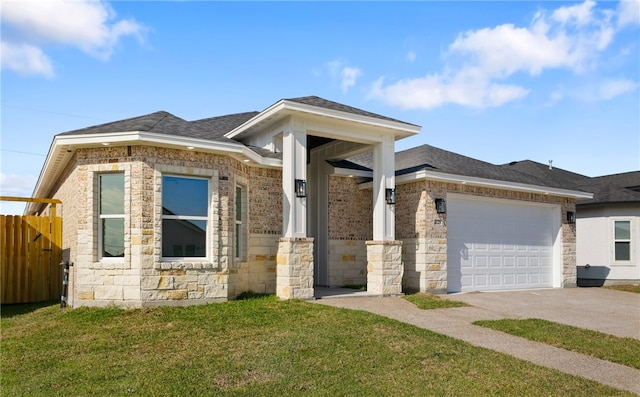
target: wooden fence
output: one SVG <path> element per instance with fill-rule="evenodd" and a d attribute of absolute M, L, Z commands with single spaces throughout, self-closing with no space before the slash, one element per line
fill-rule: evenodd
<path fill-rule="evenodd" d="M 62 237 L 62 219 L 55 216 L 55 204 L 61 201 L 50 199 L 20 199 L 0 196 L 0 200 L 38 202 L 51 204 L 50 211 L 50 216 L 20 216 L 0 215 L 0 303 L 5 304 L 37 302 L 60 298 L 62 286 L 62 268 L 60 264 L 62 257 L 61 243 Z"/>

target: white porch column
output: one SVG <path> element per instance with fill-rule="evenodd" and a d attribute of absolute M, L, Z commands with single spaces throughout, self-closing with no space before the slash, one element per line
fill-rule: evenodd
<path fill-rule="evenodd" d="M 307 180 L 307 166 L 306 131 L 303 124 L 295 121 L 291 120 L 285 128 L 283 132 L 283 189 L 284 193 L 283 198 L 283 223 L 284 237 L 307 237 L 307 198 L 296 198 L 295 189 L 295 179 Z"/>
<path fill-rule="evenodd" d="M 395 164 L 394 137 L 384 137 L 382 142 L 374 146 L 373 154 L 374 159 L 373 198 L 373 241 L 367 241 L 367 289 L 370 293 L 382 295 L 397 295 L 402 293 L 402 281 L 404 270 L 402 259 L 402 241 L 395 241 L 395 205 L 386 204 L 386 188 L 395 189 Z"/>
<path fill-rule="evenodd" d="M 374 156 L 373 185 L 373 241 L 384 241 L 395 240 L 395 221 L 394 206 L 386 204 L 385 193 L 387 188 L 395 189 L 395 154 L 394 141 L 393 137 L 384 137 L 384 141 L 374 146 L 373 154 Z"/>
<path fill-rule="evenodd" d="M 276 261 L 276 294 L 281 299 L 313 299 L 314 295 L 313 283 L 314 277 L 314 261 L 313 252 L 314 238 L 307 238 L 307 198 L 296 197 L 295 188 L 295 179 L 307 180 L 307 136 L 304 124 L 291 118 L 283 130 L 283 224 L 284 236 L 278 240 L 278 249 Z"/>

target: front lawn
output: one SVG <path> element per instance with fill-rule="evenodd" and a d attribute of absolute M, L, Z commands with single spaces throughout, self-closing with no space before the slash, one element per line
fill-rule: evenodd
<path fill-rule="evenodd" d="M 416 292 L 416 293 L 404 295 L 403 298 L 417 306 L 419 308 L 425 310 L 445 308 L 462 307 L 470 306 L 463 302 L 445 299 L 435 295 L 421 292 Z"/>
<path fill-rule="evenodd" d="M 540 342 L 605 360 L 640 369 L 640 340 L 629 338 L 623 338 L 595 331 L 584 329 L 540 319 L 504 319 L 502 320 L 483 320 L 474 322 L 474 324 L 501 331 L 531 340 Z"/>
<path fill-rule="evenodd" d="M 260 297 L 241 301 L 189 307 L 169 307 L 128 310 L 87 308 L 60 310 L 57 304 L 44 307 L 2 307 L 1 329 L 0 386 L 3 396 L 103 396 L 107 395 L 174 396 L 208 395 L 259 396 L 301 395 L 310 396 L 409 396 L 414 395 L 475 396 L 479 395 L 508 396 L 524 395 L 551 396 L 614 395 L 631 395 L 588 380 L 564 374 L 403 323 L 364 312 L 341 309 L 299 301 L 278 301 L 273 297 Z"/>

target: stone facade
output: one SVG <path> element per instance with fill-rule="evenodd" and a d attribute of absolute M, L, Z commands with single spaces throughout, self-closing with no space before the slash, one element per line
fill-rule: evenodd
<path fill-rule="evenodd" d="M 402 294 L 402 283 L 404 271 L 404 267 L 402 261 L 402 241 L 367 241 L 367 258 L 368 262 L 367 269 L 368 273 L 367 278 L 367 291 L 373 294 L 387 296 Z"/>
<path fill-rule="evenodd" d="M 283 238 L 279 239 L 278 243 L 277 264 L 277 296 L 281 299 L 312 299 L 314 296 L 313 281 L 313 271 L 314 267 L 313 256 L 313 238 Z"/>
<path fill-rule="evenodd" d="M 64 201 L 60 211 L 64 224 L 63 246 L 65 259 L 74 262 L 70 277 L 70 304 L 74 306 L 100 306 L 113 304 L 124 307 L 135 307 L 162 304 L 180 305 L 228 300 L 245 291 L 275 292 L 276 275 L 275 264 L 276 238 L 280 236 L 282 228 L 281 192 L 281 171 L 272 169 L 255 169 L 227 156 L 172 149 L 138 146 L 85 149 L 78 149 L 58 185 L 54 197 Z M 208 216 L 207 257 L 184 261 L 167 261 L 161 257 L 162 243 L 162 178 L 164 174 L 205 178 L 209 181 L 210 210 Z M 100 258 L 98 250 L 98 175 L 105 172 L 123 172 L 125 181 L 125 251 L 123 258 Z M 251 202 L 246 202 L 243 229 L 243 254 L 235 258 L 235 186 L 244 187 Z"/>
<path fill-rule="evenodd" d="M 115 305 L 125 307 L 136 307 L 161 304 L 180 305 L 229 300 L 246 291 L 277 294 L 284 299 L 313 297 L 313 239 L 282 239 L 282 170 L 252 167 L 229 156 L 184 150 L 143 146 L 107 146 L 97 148 L 77 149 L 55 188 L 53 197 L 62 200 L 58 212 L 63 218 L 63 258 L 74 263 L 70 273 L 69 302 L 72 306 Z M 403 289 L 443 293 L 447 287 L 447 239 L 446 214 L 436 214 L 433 201 L 453 193 L 558 205 L 563 213 L 575 210 L 575 200 L 563 197 L 424 180 L 397 185 L 396 224 L 396 242 L 372 242 L 372 190 L 360 188 L 354 178 L 332 175 L 328 179 L 328 273 L 330 286 L 367 284 L 370 292 L 386 295 L 401 293 Z M 184 261 L 162 259 L 162 176 L 166 174 L 204 178 L 209 181 L 207 257 Z M 106 172 L 122 172 L 125 180 L 125 249 L 123 258 L 99 258 L 98 175 Z M 562 286 L 576 286 L 576 260 L 575 227 L 562 218 Z M 240 255 L 236 255 L 236 188 L 243 190 L 241 238 L 243 242 Z"/>
<path fill-rule="evenodd" d="M 365 241 L 355 240 L 329 240 L 328 266 L 329 286 L 360 285 L 367 285 L 367 247 Z"/>

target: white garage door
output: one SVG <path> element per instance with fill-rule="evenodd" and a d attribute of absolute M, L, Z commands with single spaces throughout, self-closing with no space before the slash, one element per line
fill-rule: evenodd
<path fill-rule="evenodd" d="M 447 282 L 449 292 L 551 287 L 553 282 L 553 243 L 555 235 L 553 225 L 553 207 L 532 206 L 512 201 L 503 200 L 481 201 L 470 199 L 456 198 L 447 200 L 447 257 L 448 261 Z"/>

